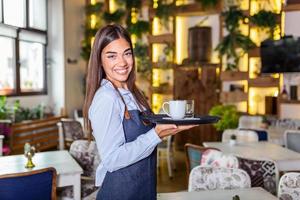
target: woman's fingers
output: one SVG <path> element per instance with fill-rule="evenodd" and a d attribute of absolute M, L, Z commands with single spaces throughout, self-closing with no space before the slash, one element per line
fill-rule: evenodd
<path fill-rule="evenodd" d="M 170 135 L 174 135 L 179 132 L 190 129 L 199 125 L 182 125 L 178 126 L 174 124 L 159 124 L 157 125 L 156 125 L 155 129 L 159 137 L 162 138 Z"/>

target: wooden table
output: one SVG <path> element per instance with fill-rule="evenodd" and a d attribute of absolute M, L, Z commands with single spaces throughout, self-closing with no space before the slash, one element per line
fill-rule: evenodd
<path fill-rule="evenodd" d="M 256 142 L 242 143 L 234 145 L 230 145 L 229 143 L 217 142 L 205 142 L 202 144 L 206 147 L 212 147 L 220 149 L 222 152 L 251 159 L 270 159 L 274 161 L 277 165 L 279 171 L 291 171 L 300 170 L 300 154 L 298 153 L 282 147 L 276 144 L 271 143 L 267 142 Z"/>
<path fill-rule="evenodd" d="M 165 193 L 159 193 L 157 196 L 157 200 L 232 200 L 232 196 L 239 195 L 240 199 L 243 200 L 260 200 L 258 199 L 267 200 L 277 200 L 279 199 L 261 188 L 249 188 L 247 189 L 223 190 L 200 191 L 198 192 L 187 192 Z"/>
<path fill-rule="evenodd" d="M 74 196 L 75 200 L 81 200 L 81 182 L 80 177 L 83 172 L 82 168 L 78 164 L 71 156 L 68 151 L 49 151 L 47 152 L 36 153 L 33 158 L 33 162 L 35 166 L 33 170 L 50 167 L 54 167 L 57 172 L 57 187 L 73 186 Z M 27 168 L 26 170 L 25 165 L 27 161 L 26 157 L 23 155 L 13 155 L 11 156 L 4 156 L 0 157 L 0 175 L 13 173 L 26 172 L 31 170 Z"/>

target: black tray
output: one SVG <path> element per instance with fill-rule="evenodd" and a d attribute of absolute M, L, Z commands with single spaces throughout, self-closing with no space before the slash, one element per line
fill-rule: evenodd
<path fill-rule="evenodd" d="M 142 118 L 144 120 L 149 121 L 153 123 L 160 124 L 167 124 L 186 125 L 191 125 L 204 124 L 208 124 L 215 123 L 219 121 L 220 117 L 215 116 L 211 116 L 195 115 L 194 118 L 190 118 L 178 119 L 179 120 L 172 119 L 168 116 L 164 114 L 153 114 L 151 115 L 143 115 Z"/>

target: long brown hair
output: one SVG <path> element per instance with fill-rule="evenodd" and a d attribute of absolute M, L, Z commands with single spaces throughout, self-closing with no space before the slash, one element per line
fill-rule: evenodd
<path fill-rule="evenodd" d="M 129 33 L 120 25 L 108 25 L 97 31 L 93 45 L 89 61 L 87 73 L 86 84 L 86 91 L 85 100 L 83 108 L 83 115 L 86 129 L 91 133 L 91 126 L 90 122 L 88 118 L 88 111 L 93 99 L 96 92 L 99 89 L 101 82 L 106 76 L 105 72 L 103 68 L 101 58 L 101 54 L 103 50 L 108 44 L 117 39 L 124 38 L 129 44 L 132 52 L 133 60 L 134 60 L 133 48 Z M 135 62 L 133 62 L 133 66 L 131 71 L 127 80 L 128 89 L 134 96 L 138 104 L 144 106 L 145 108 L 150 110 L 150 107 L 146 99 L 136 86 L 135 81 L 136 77 L 135 70 Z"/>

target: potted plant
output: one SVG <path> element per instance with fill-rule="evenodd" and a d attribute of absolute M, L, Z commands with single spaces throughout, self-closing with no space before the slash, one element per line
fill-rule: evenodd
<path fill-rule="evenodd" d="M 237 136 L 234 134 L 233 133 L 230 137 L 229 144 L 231 145 L 235 145 L 237 142 Z"/>
<path fill-rule="evenodd" d="M 216 123 L 214 125 L 217 131 L 222 132 L 226 129 L 234 129 L 238 127 L 239 115 L 239 114 L 236 107 L 232 105 L 217 105 L 213 107 L 212 107 L 208 114 L 215 116 L 219 116 L 221 119 Z"/>

